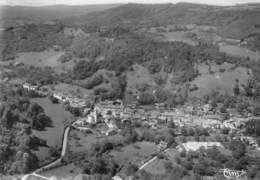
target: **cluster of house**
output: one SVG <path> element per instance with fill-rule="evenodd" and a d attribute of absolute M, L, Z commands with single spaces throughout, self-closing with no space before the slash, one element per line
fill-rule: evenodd
<path fill-rule="evenodd" d="M 47 89 L 46 91 L 46 88 L 38 86 L 39 85 L 33 85 L 28 83 L 24 83 L 22 86 L 23 88 L 29 91 L 32 91 L 42 96 L 47 96 L 49 93 Z"/>
<path fill-rule="evenodd" d="M 108 125 L 109 129 L 116 129 L 116 126 L 113 120 L 114 118 L 118 118 L 122 121 L 130 121 L 141 120 L 143 124 L 146 124 L 152 128 L 155 129 L 159 128 L 160 124 L 164 124 L 170 122 L 174 122 L 175 125 L 181 127 L 185 126 L 194 127 L 199 127 L 215 129 L 229 128 L 232 130 L 238 129 L 244 126 L 244 124 L 250 119 L 248 118 L 233 117 L 226 121 L 222 121 L 221 116 L 217 114 L 210 113 L 210 105 L 205 105 L 198 111 L 194 111 L 193 107 L 189 106 L 185 108 L 173 108 L 169 109 L 165 108 L 161 104 L 157 104 L 154 106 L 149 108 L 145 107 L 138 107 L 129 105 L 124 107 L 123 102 L 119 100 L 115 101 L 110 101 L 106 100 L 98 103 L 94 106 L 93 110 L 90 110 L 86 117 L 81 118 L 77 121 L 78 125 L 83 126 L 87 124 L 95 124 L 99 122 L 104 122 Z"/>
<path fill-rule="evenodd" d="M 53 97 L 64 103 L 67 102 L 69 103 L 71 107 L 80 108 L 85 108 L 87 106 L 86 101 L 84 98 L 80 98 L 76 96 L 74 96 L 68 93 L 62 92 L 54 92 L 53 95 Z"/>
<path fill-rule="evenodd" d="M 228 128 L 232 130 L 237 130 L 243 128 L 245 126 L 246 122 L 250 120 L 252 118 L 237 117 L 233 118 L 235 117 L 231 118 L 230 119 L 223 122 L 223 125 Z"/>
<path fill-rule="evenodd" d="M 254 138 L 249 136 L 240 136 L 239 139 L 244 142 L 246 143 L 253 148 L 259 151 L 260 151 L 260 148 L 258 144 Z"/>

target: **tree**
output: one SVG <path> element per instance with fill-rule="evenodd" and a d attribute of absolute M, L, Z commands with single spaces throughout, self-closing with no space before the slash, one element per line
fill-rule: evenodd
<path fill-rule="evenodd" d="M 237 96 L 240 94 L 240 90 L 239 85 L 237 82 L 235 86 L 233 89 L 234 95 Z"/>
<path fill-rule="evenodd" d="M 125 165 L 123 169 L 123 172 L 128 176 L 134 175 L 135 173 L 136 171 L 137 173 L 138 167 L 139 166 L 132 164 L 129 163 Z"/>
<path fill-rule="evenodd" d="M 155 100 L 153 95 L 149 93 L 144 93 L 140 95 L 139 102 L 141 105 L 149 105 L 155 102 L 153 101 Z"/>
<path fill-rule="evenodd" d="M 224 105 L 223 104 L 220 108 L 220 112 L 223 113 L 227 113 L 226 106 Z"/>
<path fill-rule="evenodd" d="M 260 106 L 256 106 L 258 107 L 254 107 L 253 111 L 253 115 L 256 116 L 260 116 Z"/>
<path fill-rule="evenodd" d="M 260 119 L 252 119 L 248 121 L 247 121 L 245 125 L 246 132 L 251 135 L 255 135 L 260 136 Z"/>
<path fill-rule="evenodd" d="M 167 173 L 171 172 L 173 169 L 173 164 L 169 161 L 168 161 L 164 163 L 164 167 L 166 172 Z"/>
<path fill-rule="evenodd" d="M 237 159 L 238 159 L 245 155 L 246 151 L 246 147 L 244 143 L 240 141 L 236 140 L 232 140 L 229 145 L 229 147 L 232 151 L 232 156 Z"/>
<path fill-rule="evenodd" d="M 167 127 L 170 128 L 175 128 L 175 123 L 173 121 L 170 121 L 167 123 Z"/>
<path fill-rule="evenodd" d="M 53 104 L 55 104 L 59 103 L 58 99 L 51 95 L 50 94 L 49 99 Z"/>

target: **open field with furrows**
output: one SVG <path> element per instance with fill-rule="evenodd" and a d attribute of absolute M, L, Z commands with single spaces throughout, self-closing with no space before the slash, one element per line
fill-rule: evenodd
<path fill-rule="evenodd" d="M 145 142 L 137 142 L 133 144 L 128 145 L 121 148 L 115 149 L 117 150 L 112 150 L 109 154 L 113 156 L 115 160 L 118 164 L 122 165 L 128 162 L 130 162 L 139 166 L 141 165 L 151 158 L 157 151 L 158 153 L 158 149 L 155 143 L 147 142 L 143 141 Z"/>
<path fill-rule="evenodd" d="M 37 103 L 41 106 L 42 106 L 47 116 L 51 118 L 54 127 L 48 128 L 47 127 L 45 131 L 39 131 L 33 130 L 33 134 L 41 138 L 42 139 L 46 140 L 48 146 L 59 147 L 61 147 L 62 139 L 64 128 L 64 122 L 67 121 L 71 120 L 73 117 L 69 112 L 65 111 L 61 104 L 54 104 L 47 98 L 34 98 L 30 100 Z M 49 153 L 49 148 L 41 147 L 40 146 L 39 151 L 35 152 L 40 160 L 45 160 L 50 156 Z"/>

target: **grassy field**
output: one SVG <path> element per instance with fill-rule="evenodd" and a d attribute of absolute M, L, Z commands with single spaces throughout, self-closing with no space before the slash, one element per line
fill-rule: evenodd
<path fill-rule="evenodd" d="M 157 152 L 158 150 L 156 144 L 149 142 L 136 142 L 138 143 L 131 144 L 124 147 L 120 148 L 116 150 L 111 151 L 110 153 L 114 158 L 117 163 L 122 165 L 130 161 L 132 163 L 140 166 L 141 165 L 147 160 L 151 158 L 153 154 Z"/>
<path fill-rule="evenodd" d="M 101 142 L 104 140 L 119 141 L 122 139 L 122 136 L 118 135 L 109 136 L 101 137 L 96 137 L 96 136 L 92 134 L 88 134 L 83 132 L 81 132 L 77 130 L 71 130 L 69 138 L 69 150 L 72 154 L 75 153 L 84 152 L 91 148 L 92 144 L 96 143 Z"/>
<path fill-rule="evenodd" d="M 177 165 L 175 161 L 175 154 L 176 156 L 179 152 L 175 149 L 169 149 L 165 154 L 167 158 L 165 159 L 158 159 L 158 158 L 155 160 L 150 164 L 145 167 L 144 170 L 152 174 L 162 174 L 166 171 L 165 170 L 164 164 L 168 161 L 170 161 L 173 165 Z"/>
<path fill-rule="evenodd" d="M 157 85 L 156 84 L 153 78 L 149 72 L 145 67 L 135 64 L 133 67 L 134 70 L 132 71 L 128 71 L 127 74 L 127 90 L 130 90 L 134 92 L 138 91 L 139 88 L 145 84 L 149 86 L 149 87 L 153 87 Z M 152 90 L 152 88 L 148 88 L 151 90 Z"/>
<path fill-rule="evenodd" d="M 242 67 L 236 67 L 238 68 L 233 68 L 225 70 L 225 72 L 219 72 L 215 71 L 215 73 L 209 74 L 205 73 L 200 75 L 191 82 L 191 85 L 197 85 L 199 89 L 195 91 L 189 93 L 190 98 L 191 97 L 200 97 L 213 91 L 214 90 L 220 91 L 220 92 L 229 94 L 233 94 L 233 89 L 236 83 L 236 79 L 238 79 L 240 84 L 246 84 L 248 79 L 252 78 L 252 73 L 249 69 Z"/>
<path fill-rule="evenodd" d="M 256 52 L 246 49 L 248 48 L 241 47 L 237 45 L 230 45 L 226 44 L 222 44 L 220 45 L 219 45 L 221 53 L 222 52 L 226 52 L 224 53 L 230 54 L 235 56 L 244 57 L 248 57 L 252 60 L 256 60 L 260 59 L 260 52 Z"/>
<path fill-rule="evenodd" d="M 57 85 L 54 88 L 56 91 L 68 93 L 76 96 L 86 97 L 89 96 L 92 91 L 81 87 L 76 85 L 69 84 L 63 83 L 61 83 Z"/>
<path fill-rule="evenodd" d="M 46 51 L 48 50 L 41 52 L 28 52 L 18 53 L 18 58 L 14 59 L 16 60 L 14 61 L 21 62 L 27 65 L 31 65 L 35 66 L 40 67 L 48 66 L 53 67 L 57 66 L 59 63 L 57 60 L 60 56 L 64 54 L 64 52 L 59 52 L 52 50 Z"/>
<path fill-rule="evenodd" d="M 56 146 L 60 147 L 61 145 L 64 128 L 64 126 L 63 122 L 73 118 L 73 117 L 70 113 L 65 111 L 61 104 L 54 104 L 49 101 L 49 99 L 45 98 L 34 98 L 30 100 L 33 102 L 39 103 L 38 104 L 43 107 L 46 114 L 48 116 L 52 119 L 53 125 L 53 127 L 49 128 L 48 129 L 47 127 L 45 131 L 39 131 L 33 130 L 33 134 L 47 141 L 47 145 L 52 146 Z M 38 157 L 40 160 L 44 160 L 49 157 L 49 149 L 47 148 L 40 148 L 36 153 Z"/>
<path fill-rule="evenodd" d="M 30 65 L 38 67 L 45 67 L 47 66 L 54 67 L 57 73 L 60 73 L 65 71 L 66 70 L 71 70 L 75 63 L 74 61 L 70 61 L 63 63 L 57 60 L 65 53 L 62 51 L 55 51 L 51 49 L 52 50 L 48 50 L 41 52 L 28 52 L 18 53 L 18 57 L 14 60 L 17 62 L 20 62 L 26 65 L 30 66 Z"/>
<path fill-rule="evenodd" d="M 175 32 L 170 32 L 162 33 L 164 37 L 163 40 L 166 41 L 174 41 L 183 42 L 188 44 L 196 46 L 195 45 L 198 43 L 193 40 L 187 37 L 185 31 L 173 31 Z"/>
<path fill-rule="evenodd" d="M 72 163 L 67 165 L 66 165 L 52 169 L 41 173 L 39 174 L 46 176 L 46 177 L 50 177 L 54 176 L 60 179 L 61 178 L 75 177 L 76 176 L 81 173 L 80 169 L 79 169 Z"/>

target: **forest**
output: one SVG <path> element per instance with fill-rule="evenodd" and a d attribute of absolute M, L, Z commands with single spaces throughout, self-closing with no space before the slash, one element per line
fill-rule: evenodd
<path fill-rule="evenodd" d="M 36 150 L 41 146 L 47 146 L 46 141 L 39 138 L 33 135 L 32 130 L 44 131 L 46 127 L 51 127 L 52 123 L 51 119 L 45 114 L 43 108 L 37 104 L 29 102 L 28 93 L 21 88 L 9 87 L 5 86 L 5 93 L 3 90 L 1 94 L 0 117 L 0 130 L 1 134 L 0 143 L 1 141 L 0 150 L 0 174 L 14 174 L 27 173 L 33 170 L 38 167 L 38 160 L 34 152 Z"/>

